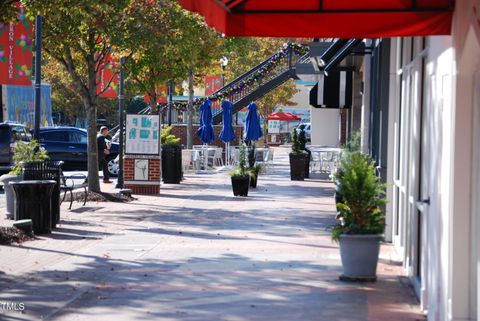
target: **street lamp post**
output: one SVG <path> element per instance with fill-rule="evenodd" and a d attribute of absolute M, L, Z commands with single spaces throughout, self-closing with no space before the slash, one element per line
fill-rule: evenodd
<path fill-rule="evenodd" d="M 225 69 L 228 64 L 228 58 L 224 56 L 220 59 L 220 62 L 222 70 L 222 74 L 221 78 L 222 82 L 222 87 L 226 86 L 225 85 Z"/>
<path fill-rule="evenodd" d="M 227 57 L 223 56 L 220 60 L 220 62 L 222 70 L 221 81 L 222 79 L 222 87 L 226 86 L 225 85 L 225 69 L 228 64 L 229 61 Z M 236 119 L 236 125 L 238 125 L 238 113 L 235 113 Z"/>
<path fill-rule="evenodd" d="M 225 69 L 228 64 L 228 58 L 224 56 L 220 59 L 220 62 L 222 70 L 221 80 L 222 82 L 222 89 L 225 85 Z M 230 155 L 230 143 L 228 142 L 226 143 L 225 144 L 225 164 L 228 165 L 229 165 Z"/>

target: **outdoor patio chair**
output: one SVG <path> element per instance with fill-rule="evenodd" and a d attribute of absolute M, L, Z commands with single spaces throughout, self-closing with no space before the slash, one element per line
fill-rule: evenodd
<path fill-rule="evenodd" d="M 320 171 L 321 171 L 322 167 L 322 162 L 320 154 L 314 151 L 312 152 L 311 153 L 311 157 L 310 166 L 311 172 Z"/>
<path fill-rule="evenodd" d="M 220 147 L 215 150 L 214 159 L 214 164 L 218 166 L 224 166 L 223 157 L 222 158 L 223 152 L 223 148 Z"/>
<path fill-rule="evenodd" d="M 269 170 L 273 165 L 274 154 L 274 150 L 270 148 L 271 149 L 268 149 L 266 165 L 266 168 Z"/>
<path fill-rule="evenodd" d="M 257 149 L 255 155 L 255 162 L 258 163 L 264 164 L 265 163 L 265 159 L 264 155 L 266 154 L 267 150 L 265 149 Z"/>
<path fill-rule="evenodd" d="M 192 157 L 191 155 L 193 169 L 195 170 L 199 170 L 203 166 L 204 160 L 203 153 L 202 155 L 201 149 L 193 149 L 192 152 Z"/>
<path fill-rule="evenodd" d="M 208 164 L 210 164 L 213 166 L 211 167 L 219 166 L 223 166 L 223 162 L 222 155 L 223 150 L 220 146 L 219 148 L 211 149 L 208 150 Z"/>
<path fill-rule="evenodd" d="M 326 152 L 321 154 L 322 155 L 321 157 L 322 171 L 327 173 L 330 174 L 333 172 L 335 167 L 336 167 L 335 162 L 336 164 L 335 153 L 333 152 Z"/>
<path fill-rule="evenodd" d="M 191 170 L 192 170 L 193 164 L 192 160 L 193 151 L 190 149 L 183 149 L 182 152 L 182 171 L 185 173 Z"/>
<path fill-rule="evenodd" d="M 230 164 L 236 166 L 238 164 L 239 158 L 239 149 L 235 147 L 231 147 L 230 158 Z"/>

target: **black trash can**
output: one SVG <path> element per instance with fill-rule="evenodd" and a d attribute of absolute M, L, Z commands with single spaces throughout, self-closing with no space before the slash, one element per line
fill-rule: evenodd
<path fill-rule="evenodd" d="M 21 163 L 22 169 L 22 174 L 23 180 L 54 180 L 56 183 L 53 190 L 51 200 L 52 222 L 52 228 L 55 228 L 58 223 L 60 219 L 60 178 L 62 174 L 62 169 L 63 161 L 33 161 L 31 162 L 25 162 Z"/>
<path fill-rule="evenodd" d="M 179 184 L 182 178 L 182 150 L 180 145 L 162 145 L 162 174 L 163 182 L 173 184 Z"/>
<path fill-rule="evenodd" d="M 56 183 L 54 180 L 30 180 L 28 181 L 12 182 L 10 184 L 13 189 L 15 197 L 15 208 L 14 217 L 15 221 L 26 219 L 31 219 L 33 224 L 33 231 L 37 234 L 46 234 L 51 233 L 52 225 L 51 196 Z"/>

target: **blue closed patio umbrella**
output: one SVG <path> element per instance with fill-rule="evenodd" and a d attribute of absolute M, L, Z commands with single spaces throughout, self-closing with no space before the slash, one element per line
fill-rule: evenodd
<path fill-rule="evenodd" d="M 262 129 L 261 129 L 259 117 L 257 112 L 258 106 L 253 102 L 252 101 L 248 107 L 248 112 L 246 117 L 245 130 L 245 137 L 244 137 L 246 141 L 256 141 L 261 137 L 263 136 Z"/>
<path fill-rule="evenodd" d="M 213 119 L 212 112 L 212 104 L 208 98 L 200 107 L 201 112 L 200 119 L 200 126 L 196 133 L 199 138 L 206 144 L 210 144 L 214 142 L 215 136 L 214 131 L 212 123 Z"/>
<path fill-rule="evenodd" d="M 222 141 L 226 144 L 225 159 L 225 164 L 228 165 L 230 158 L 230 141 L 235 140 L 235 135 L 232 123 L 233 104 L 227 100 L 222 101 L 223 117 L 223 125 L 222 130 L 219 136 Z"/>

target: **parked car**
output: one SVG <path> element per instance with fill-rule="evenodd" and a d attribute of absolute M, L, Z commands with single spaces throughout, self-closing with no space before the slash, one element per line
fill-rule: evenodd
<path fill-rule="evenodd" d="M 108 168 L 110 175 L 114 176 L 118 176 L 119 166 L 119 155 L 117 155 L 117 156 L 113 161 L 109 161 L 108 164 Z"/>
<path fill-rule="evenodd" d="M 31 136 L 26 127 L 22 124 L 5 122 L 6 123 L 0 123 L 0 175 L 4 174 L 9 172 L 11 167 L 13 164 L 13 154 L 15 145 L 19 143 L 26 143 L 31 140 Z"/>
<path fill-rule="evenodd" d="M 307 140 L 311 140 L 311 123 L 300 123 L 296 129 L 298 135 L 302 129 L 306 132 L 305 133 Z"/>
<path fill-rule="evenodd" d="M 56 161 L 64 161 L 63 169 L 70 170 L 87 170 L 87 131 L 84 129 L 73 127 L 49 127 L 40 129 L 40 145 L 45 148 L 49 155 L 51 160 Z M 114 161 L 118 154 L 119 148 L 119 143 L 111 143 L 110 153 L 107 157 L 109 171 L 111 176 L 116 176 L 118 172 L 118 165 L 115 166 Z"/>

